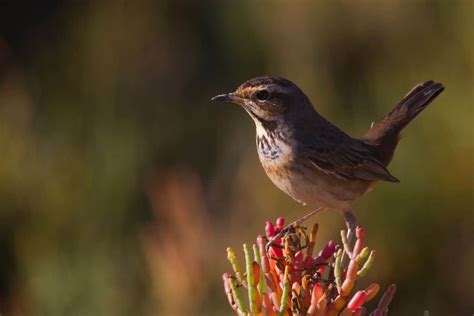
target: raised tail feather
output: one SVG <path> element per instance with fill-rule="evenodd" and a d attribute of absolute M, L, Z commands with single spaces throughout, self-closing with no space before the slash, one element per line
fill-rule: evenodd
<path fill-rule="evenodd" d="M 361 139 L 371 147 L 376 158 L 386 165 L 391 161 L 402 132 L 405 127 L 421 112 L 444 90 L 443 85 L 430 80 L 422 83 L 416 86 L 395 106 L 393 110 L 389 113 L 380 121 L 374 124 L 365 134 Z"/>

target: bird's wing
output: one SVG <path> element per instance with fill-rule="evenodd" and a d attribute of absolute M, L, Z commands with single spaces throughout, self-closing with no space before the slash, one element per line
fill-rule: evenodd
<path fill-rule="evenodd" d="M 368 181 L 379 180 L 393 182 L 399 182 L 399 180 L 390 174 L 384 165 L 374 157 L 368 149 L 361 142 L 346 135 L 347 137 L 341 137 L 337 143 L 322 140 L 324 141 L 309 147 L 307 159 L 314 166 L 325 173 L 334 175 L 341 179 L 350 180 L 364 180 Z"/>

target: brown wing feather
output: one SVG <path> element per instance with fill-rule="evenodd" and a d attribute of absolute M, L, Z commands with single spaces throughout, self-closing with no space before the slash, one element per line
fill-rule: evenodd
<path fill-rule="evenodd" d="M 342 179 L 349 180 L 363 180 L 370 181 L 379 180 L 393 182 L 399 182 L 399 180 L 390 174 L 384 165 L 372 156 L 371 152 L 359 141 L 346 136 L 348 138 L 342 139 L 338 144 L 320 143 L 309 151 L 307 158 L 313 165 L 323 172 L 334 175 Z"/>

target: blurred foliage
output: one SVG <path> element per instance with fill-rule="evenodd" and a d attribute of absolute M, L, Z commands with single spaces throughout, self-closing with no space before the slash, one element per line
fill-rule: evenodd
<path fill-rule="evenodd" d="M 460 315 L 474 312 L 473 190 L 474 186 L 473 95 L 474 49 L 474 1 L 249 1 L 123 1 L 0 1 L 0 199 L 0 313 L 10 315 L 221 315 L 229 312 L 220 277 L 227 268 L 225 246 L 247 242 L 259 232 L 264 219 L 278 214 L 295 219 L 307 211 L 277 190 L 264 175 L 255 153 L 253 123 L 239 107 L 209 102 L 211 96 L 231 90 L 250 77 L 265 74 L 285 76 L 299 84 L 322 114 L 352 135 L 361 135 L 372 121 L 384 115 L 414 84 L 430 78 L 442 82 L 447 90 L 408 129 L 390 169 L 402 182 L 398 185 L 382 183 L 357 206 L 358 220 L 371 232 L 368 242 L 379 251 L 377 262 L 371 271 L 383 287 L 396 282 L 399 291 L 391 306 L 394 316 L 429 310 L 434 315 Z M 334 239 L 344 222 L 337 212 L 326 212 L 317 219 L 328 233 L 320 239 Z"/>

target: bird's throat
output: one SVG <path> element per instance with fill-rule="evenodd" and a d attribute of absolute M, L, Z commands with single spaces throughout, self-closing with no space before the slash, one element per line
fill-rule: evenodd
<path fill-rule="evenodd" d="M 257 149 L 261 162 L 263 163 L 272 165 L 276 167 L 287 163 L 293 156 L 292 148 L 285 136 L 285 132 L 280 129 L 276 121 L 262 121 L 255 119 L 256 129 L 256 141 Z"/>

